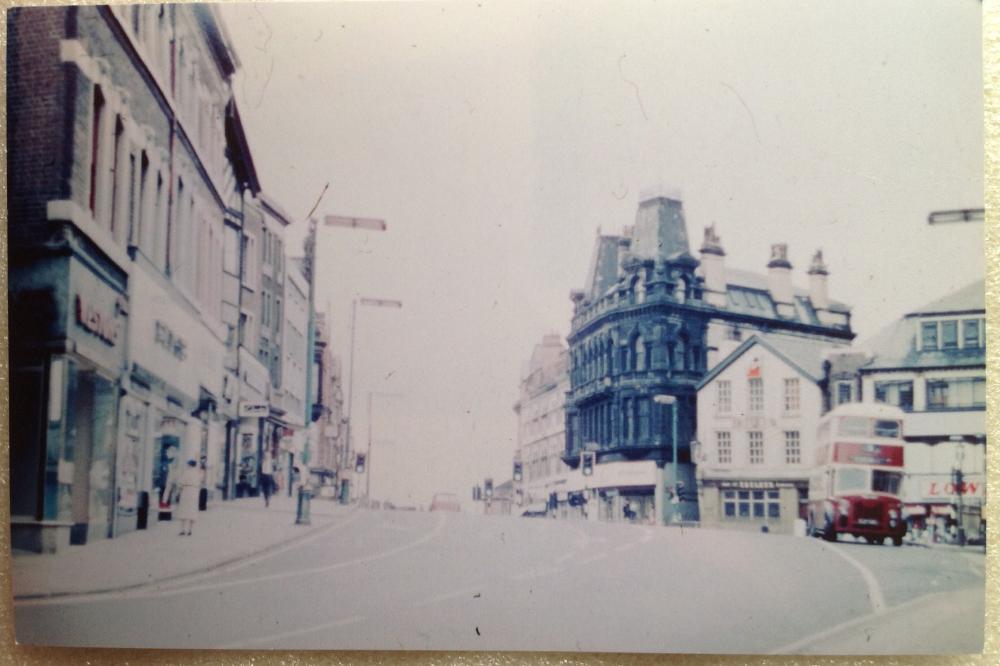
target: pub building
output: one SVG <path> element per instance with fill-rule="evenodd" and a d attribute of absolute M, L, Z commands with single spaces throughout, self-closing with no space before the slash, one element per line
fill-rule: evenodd
<path fill-rule="evenodd" d="M 745 340 L 698 383 L 698 444 L 696 448 L 698 500 L 701 526 L 793 534 L 796 520 L 805 517 L 810 470 L 815 464 L 815 435 L 823 404 L 822 390 L 824 353 L 830 346 L 830 341 L 790 336 L 774 337 L 758 334 Z"/>

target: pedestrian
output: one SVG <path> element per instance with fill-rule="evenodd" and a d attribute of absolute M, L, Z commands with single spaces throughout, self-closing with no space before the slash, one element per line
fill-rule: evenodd
<path fill-rule="evenodd" d="M 273 462 L 270 454 L 266 454 L 261 464 L 261 488 L 263 492 L 265 500 L 265 506 L 268 507 L 271 495 L 274 488 L 274 479 L 273 475 L 274 469 Z"/>
<path fill-rule="evenodd" d="M 180 535 L 192 535 L 193 522 L 197 519 L 199 493 L 201 488 L 201 471 L 197 468 L 197 463 L 193 458 L 187 461 L 187 466 L 180 477 L 180 498 L 178 504 L 177 516 L 181 523 Z"/>

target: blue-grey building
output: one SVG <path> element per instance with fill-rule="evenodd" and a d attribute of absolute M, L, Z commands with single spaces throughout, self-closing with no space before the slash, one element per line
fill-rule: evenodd
<path fill-rule="evenodd" d="M 585 289 L 572 292 L 574 311 L 570 336 L 570 390 L 567 395 L 565 463 L 577 468 L 584 456 L 596 464 L 580 482 L 590 515 L 602 520 L 632 519 L 658 523 L 668 519 L 696 520 L 695 482 L 690 445 L 696 434 L 695 386 L 713 365 L 735 349 L 749 333 L 757 331 L 845 344 L 853 340 L 848 306 L 830 299 L 827 290 L 828 271 L 820 251 L 813 258 L 809 271 L 809 289 L 795 288 L 786 245 L 773 245 L 765 275 L 726 268 L 723 246 L 713 227 L 706 228 L 698 259 L 691 254 L 682 202 L 672 197 L 656 196 L 640 201 L 634 224 L 619 235 L 598 235 Z"/>

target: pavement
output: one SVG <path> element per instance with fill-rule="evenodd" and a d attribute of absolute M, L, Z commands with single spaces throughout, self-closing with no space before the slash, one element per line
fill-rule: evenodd
<path fill-rule="evenodd" d="M 154 522 L 148 529 L 134 531 L 113 539 L 100 540 L 83 546 L 71 546 L 59 553 L 42 555 L 15 550 L 11 559 L 12 589 L 15 600 L 125 590 L 217 568 L 230 563 L 292 544 L 329 526 L 343 522 L 355 509 L 326 499 L 312 498 L 309 525 L 296 525 L 296 498 L 280 495 L 271 498 L 270 507 L 265 507 L 263 497 L 247 498 L 210 504 L 207 510 L 199 513 L 190 536 L 179 536 L 179 521 Z"/>

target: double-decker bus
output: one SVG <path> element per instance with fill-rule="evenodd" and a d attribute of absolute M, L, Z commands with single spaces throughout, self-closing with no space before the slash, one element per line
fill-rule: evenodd
<path fill-rule="evenodd" d="M 881 404 L 849 403 L 837 407 L 820 420 L 816 439 L 817 465 L 810 476 L 807 533 L 834 542 L 840 533 L 864 538 L 870 543 L 883 544 L 888 536 L 896 547 L 901 545 L 907 527 L 902 515 L 902 503 L 899 496 L 903 477 L 904 447 L 902 436 L 903 411 L 896 407 Z"/>

